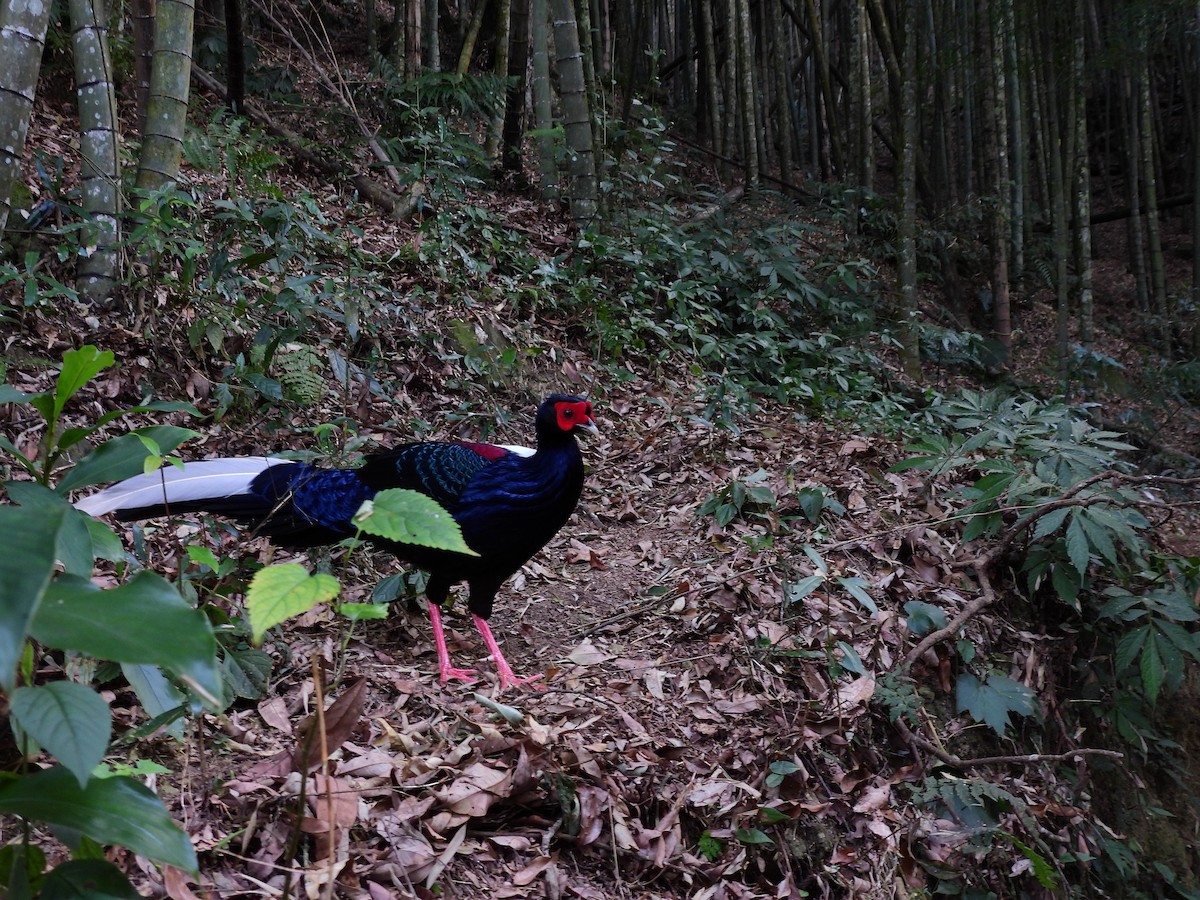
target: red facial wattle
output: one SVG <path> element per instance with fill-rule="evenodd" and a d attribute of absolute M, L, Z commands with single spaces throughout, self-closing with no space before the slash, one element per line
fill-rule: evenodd
<path fill-rule="evenodd" d="M 590 401 L 580 401 L 578 402 L 561 402 L 556 405 L 557 422 L 561 430 L 565 432 L 571 432 L 577 428 L 594 429 L 594 424 L 592 416 L 592 405 Z"/>

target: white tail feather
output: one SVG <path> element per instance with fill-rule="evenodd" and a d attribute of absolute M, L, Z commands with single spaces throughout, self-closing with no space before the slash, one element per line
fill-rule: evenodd
<path fill-rule="evenodd" d="M 155 472 L 126 479 L 78 501 L 74 505 L 79 511 L 95 516 L 126 509 L 135 509 L 162 503 L 177 503 L 226 497 L 246 493 L 253 479 L 272 465 L 285 464 L 287 460 L 263 457 L 240 457 L 188 462 L 181 467 L 168 465 Z"/>

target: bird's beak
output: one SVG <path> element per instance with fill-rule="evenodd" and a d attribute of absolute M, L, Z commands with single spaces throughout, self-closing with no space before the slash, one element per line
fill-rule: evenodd
<path fill-rule="evenodd" d="M 589 419 L 587 423 L 581 424 L 577 424 L 575 428 L 576 431 L 582 430 L 587 432 L 593 436 L 597 437 L 601 434 L 593 419 Z"/>

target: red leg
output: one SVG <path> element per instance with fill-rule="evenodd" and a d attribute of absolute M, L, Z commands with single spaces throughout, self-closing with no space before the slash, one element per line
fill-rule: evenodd
<path fill-rule="evenodd" d="M 544 677 L 540 674 L 525 678 L 516 676 L 504 657 L 498 644 L 486 620 L 477 615 L 473 615 L 474 622 L 484 641 L 487 648 L 493 659 L 499 676 L 501 689 L 511 685 L 529 684 Z"/>
<path fill-rule="evenodd" d="M 440 679 L 443 684 L 452 679 L 470 683 L 476 681 L 472 676 L 475 670 L 465 669 L 460 669 L 452 667 L 442 622 L 440 607 L 432 601 L 428 601 L 429 614 L 434 633 L 434 637 L 439 663 Z"/>

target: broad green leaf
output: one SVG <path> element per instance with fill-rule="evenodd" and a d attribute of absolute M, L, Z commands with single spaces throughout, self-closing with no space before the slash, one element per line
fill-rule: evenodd
<path fill-rule="evenodd" d="M 68 400 L 72 397 L 97 374 L 114 363 L 116 357 L 112 351 L 102 351 L 90 344 L 79 348 L 66 351 L 63 356 L 63 363 L 58 376 L 54 397 L 54 418 L 57 419 Z"/>
<path fill-rule="evenodd" d="M 222 693 L 215 655 L 216 641 L 206 615 L 188 605 L 170 582 L 155 574 L 144 570 L 123 586 L 103 591 L 86 580 L 69 576 L 60 577 L 50 587 L 30 626 L 30 633 L 41 642 L 53 648 L 77 650 L 102 659 L 125 663 L 144 663 L 163 667 L 181 678 L 209 705 L 217 708 Z"/>
<path fill-rule="evenodd" d="M 0 384 L 0 404 L 11 403 L 27 403 L 33 395 L 19 390 L 7 384 Z"/>
<path fill-rule="evenodd" d="M 372 501 L 365 502 L 355 516 L 353 521 L 363 532 L 396 541 L 477 556 L 463 540 L 460 528 L 447 511 L 429 497 L 412 490 L 392 489 L 379 492 Z"/>
<path fill-rule="evenodd" d="M 147 715 L 153 720 L 186 704 L 188 699 L 163 674 L 158 666 L 142 663 L 121 663 L 121 669 Z M 182 717 L 177 717 L 161 729 L 177 741 L 184 741 L 185 729 Z"/>
<path fill-rule="evenodd" d="M 67 573 L 87 577 L 91 576 L 94 558 L 93 543 L 88 526 L 89 517 L 77 512 L 60 495 L 36 482 L 8 482 L 5 486 L 10 498 L 23 509 L 34 515 L 62 515 L 62 524 L 58 531 L 55 547 L 55 554 Z"/>
<path fill-rule="evenodd" d="M 3 551 L 0 555 L 0 686 L 10 692 L 14 689 L 16 668 L 31 623 L 55 570 L 57 537 L 63 523 L 65 510 L 27 510 L 14 507 L 0 507 L 0 533 L 5 536 Z"/>
<path fill-rule="evenodd" d="M 374 604 L 386 604 L 396 600 L 405 593 L 405 576 L 402 572 L 385 577 L 380 580 L 373 589 L 371 598 Z"/>
<path fill-rule="evenodd" d="M 248 699 L 259 699 L 267 693 L 272 667 L 271 657 L 264 651 L 248 647 L 238 647 L 225 650 L 221 666 L 226 685 L 236 696 Z"/>
<path fill-rule="evenodd" d="M 1033 540 L 1039 540 L 1055 532 L 1060 528 L 1070 511 L 1069 507 L 1063 507 L 1052 510 L 1037 520 L 1034 527 Z"/>
<path fill-rule="evenodd" d="M 386 618 L 389 614 L 389 608 L 387 604 L 373 603 L 344 603 L 339 605 L 338 611 L 352 621 L 377 620 Z"/>
<path fill-rule="evenodd" d="M 877 605 L 866 589 L 868 583 L 859 577 L 839 577 L 835 579 L 863 606 L 874 614 L 879 615 L 879 610 Z"/>
<path fill-rule="evenodd" d="M 1156 701 L 1167 673 L 1167 669 L 1159 650 L 1157 637 L 1154 631 L 1150 631 L 1143 646 L 1140 659 L 1140 669 L 1144 690 L 1149 700 L 1152 704 Z"/>
<path fill-rule="evenodd" d="M 56 491 L 60 493 L 89 485 L 122 480 L 142 473 L 144 460 L 155 453 L 145 445 L 148 440 L 156 447 L 159 455 L 168 453 L 187 440 L 200 435 L 196 431 L 176 426 L 148 426 L 110 440 L 101 445 L 79 461 L 56 486 Z"/>
<path fill-rule="evenodd" d="M 101 697 L 89 688 L 71 681 L 58 681 L 41 686 L 17 688 L 12 694 L 11 713 L 14 720 L 45 749 L 75 775 L 81 787 L 85 786 L 92 771 L 105 755 L 112 733 L 112 718 L 108 706 Z"/>
<path fill-rule="evenodd" d="M 802 511 L 810 523 L 816 524 L 825 505 L 826 497 L 824 491 L 817 488 L 808 487 L 800 490 L 797 495 Z"/>
<path fill-rule="evenodd" d="M 752 845 L 757 845 L 774 846 L 774 840 L 759 829 L 755 828 L 737 828 L 734 837 L 743 844 Z"/>
<path fill-rule="evenodd" d="M 937 606 L 921 601 L 909 601 L 903 606 L 907 617 L 907 629 L 915 635 L 920 636 L 945 627 L 948 623 L 948 618 L 945 612 Z"/>
<path fill-rule="evenodd" d="M 39 845 L 20 842 L 13 842 L 0 847 L 0 888 L 6 888 L 5 900 L 23 900 L 34 897 L 33 883 L 40 878 L 46 867 L 45 851 Z"/>
<path fill-rule="evenodd" d="M 813 564 L 816 572 L 823 576 L 828 576 L 828 568 L 826 563 L 818 551 L 809 544 L 802 545 L 802 551 L 809 559 Z"/>
<path fill-rule="evenodd" d="M 29 820 L 78 831 L 103 844 L 119 845 L 157 862 L 197 873 L 197 860 L 188 836 L 173 823 L 159 798 L 141 783 L 126 776 L 92 780 L 82 789 L 71 773 L 62 766 L 28 773 L 0 788 L 0 813 L 21 816 Z"/>
<path fill-rule="evenodd" d="M 1114 655 L 1115 674 L 1119 678 L 1126 668 L 1130 667 L 1141 652 L 1151 630 L 1148 625 L 1143 625 L 1122 635 L 1117 644 Z"/>
<path fill-rule="evenodd" d="M 981 681 L 970 672 L 962 672 L 957 679 L 956 696 L 958 712 L 967 712 L 977 721 L 986 723 L 1002 736 L 1009 722 L 1009 713 L 1014 712 L 1025 715 L 1033 715 L 1038 709 L 1035 693 L 1027 687 L 1005 676 L 991 673 L 985 681 Z"/>
<path fill-rule="evenodd" d="M 811 575 L 803 578 L 793 584 L 785 584 L 785 595 L 789 603 L 795 603 L 801 601 L 826 582 L 822 575 Z"/>
<path fill-rule="evenodd" d="M 777 808 L 768 806 L 760 808 L 759 813 L 760 819 L 764 824 L 769 825 L 778 824 L 782 822 L 789 821 L 791 817 Z"/>
<path fill-rule="evenodd" d="M 974 515 L 970 517 L 963 531 L 962 538 L 963 542 L 969 542 L 981 536 L 994 533 L 999 527 L 1002 521 L 999 514 L 994 513 L 987 515 Z"/>
<path fill-rule="evenodd" d="M 246 593 L 246 604 L 253 640 L 256 644 L 260 643 L 267 630 L 294 616 L 307 611 L 319 603 L 331 600 L 340 593 L 340 585 L 334 576 L 322 574 L 310 575 L 302 565 L 289 563 L 269 566 L 258 571 L 253 577 Z"/>
<path fill-rule="evenodd" d="M 47 876 L 42 885 L 40 900 L 138 900 L 143 896 L 136 891 L 123 872 L 109 861 L 97 859 L 72 859 L 59 864 Z"/>
<path fill-rule="evenodd" d="M 802 770 L 801 766 L 792 760 L 783 759 L 774 761 L 769 766 L 769 771 L 774 774 L 785 776 L 793 774 Z"/>
<path fill-rule="evenodd" d="M 1073 515 L 1067 529 L 1066 536 L 1066 548 L 1072 564 L 1081 577 L 1085 575 L 1090 558 L 1089 545 L 1086 534 L 1080 521 L 1078 515 Z"/>
<path fill-rule="evenodd" d="M 1081 586 L 1081 577 L 1074 567 L 1057 563 L 1052 566 L 1051 573 L 1051 583 L 1059 598 L 1077 610 L 1079 609 L 1078 597 Z"/>

